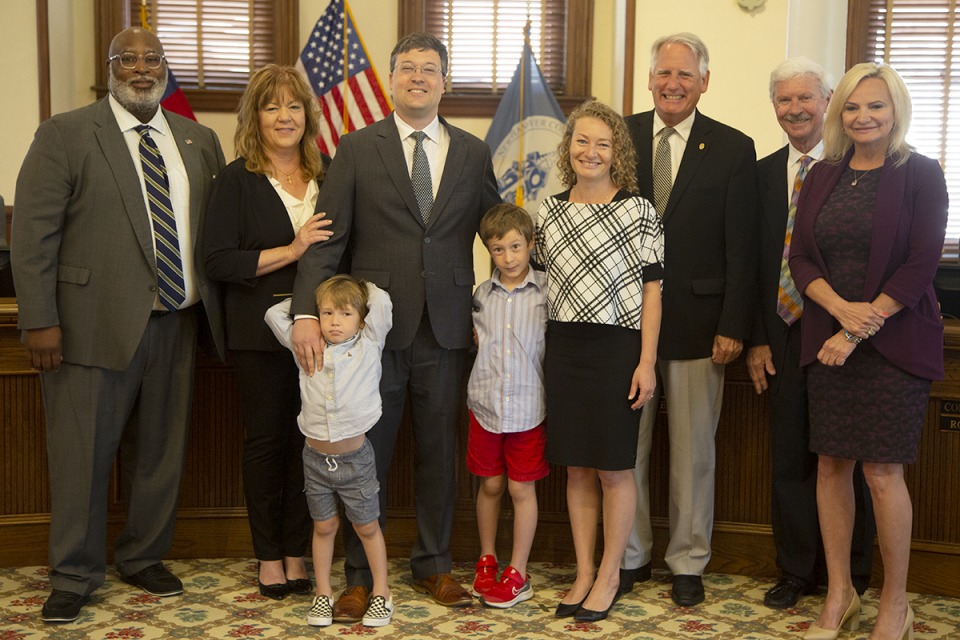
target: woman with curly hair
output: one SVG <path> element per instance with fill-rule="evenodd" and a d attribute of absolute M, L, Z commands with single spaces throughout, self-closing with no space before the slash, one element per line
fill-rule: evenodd
<path fill-rule="evenodd" d="M 226 340 L 238 385 L 245 435 L 242 465 L 244 491 L 255 554 L 258 559 L 258 584 L 261 595 L 279 600 L 289 593 L 305 594 L 312 590 L 303 559 L 313 527 L 305 498 L 302 454 L 304 438 L 297 425 L 300 403 L 298 369 L 288 350 L 278 342 L 263 319 L 267 309 L 292 292 L 298 261 L 308 246 L 331 235 L 322 228 L 330 223 L 314 212 L 328 159 L 321 154 L 315 142 L 319 127 L 319 107 L 311 89 L 295 68 L 269 64 L 254 74 L 240 101 L 235 139 L 237 158 L 219 174 L 208 204 L 202 243 L 208 277 L 225 283 Z"/>
<path fill-rule="evenodd" d="M 636 489 L 632 471 L 635 465 L 640 410 L 652 396 L 657 381 L 654 373 L 661 314 L 662 228 L 652 205 L 636 195 L 636 154 L 623 118 L 603 103 L 590 100 L 571 113 L 558 149 L 560 173 L 567 191 L 547 198 L 540 207 L 535 237 L 535 256 L 547 271 L 549 315 L 545 361 L 545 382 L 548 421 L 547 461 L 567 467 L 567 498 L 578 568 L 575 583 L 557 607 L 556 617 L 574 616 L 577 621 L 601 621 L 620 596 L 619 567 L 634 520 Z M 603 512 L 604 552 L 598 571 L 594 562 L 598 517 Z"/>

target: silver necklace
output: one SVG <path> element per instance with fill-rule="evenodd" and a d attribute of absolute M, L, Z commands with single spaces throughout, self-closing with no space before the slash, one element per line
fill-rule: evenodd
<path fill-rule="evenodd" d="M 852 169 L 854 173 L 855 178 L 850 184 L 855 187 L 860 179 L 866 176 L 866 174 L 873 170 L 875 167 L 865 171 L 862 175 L 858 176 L 856 170 Z"/>

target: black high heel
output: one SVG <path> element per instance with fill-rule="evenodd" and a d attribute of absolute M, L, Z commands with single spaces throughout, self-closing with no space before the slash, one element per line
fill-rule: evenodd
<path fill-rule="evenodd" d="M 610 610 L 619 600 L 623 594 L 619 585 L 611 603 L 606 610 L 597 611 L 586 609 L 582 607 L 575 613 L 574 620 L 577 622 L 597 622 L 606 619 Z"/>
<path fill-rule="evenodd" d="M 581 607 L 586 598 L 585 598 L 578 603 L 569 604 L 559 603 L 554 614 L 556 618 L 565 618 L 574 616 Z"/>
<path fill-rule="evenodd" d="M 310 579 L 308 578 L 287 580 L 286 584 L 288 593 L 292 594 L 303 595 L 312 593 L 313 587 Z"/>
<path fill-rule="evenodd" d="M 260 594 L 268 598 L 275 600 L 283 600 L 289 591 L 288 583 L 287 582 L 275 584 L 263 584 L 259 578 L 260 561 L 258 559 L 258 578 L 257 582 L 259 591 Z"/>

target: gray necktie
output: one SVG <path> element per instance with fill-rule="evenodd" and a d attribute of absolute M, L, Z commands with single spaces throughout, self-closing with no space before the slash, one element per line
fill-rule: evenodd
<path fill-rule="evenodd" d="M 672 174 L 671 147 L 668 139 L 676 130 L 671 127 L 665 127 L 662 131 L 662 136 L 658 143 L 656 150 L 653 175 L 654 197 L 654 203 L 657 214 L 662 217 L 669 199 L 673 183 Z"/>
<path fill-rule="evenodd" d="M 413 154 L 411 174 L 411 180 L 424 225 L 428 224 L 433 204 L 433 196 L 432 181 L 429 163 L 423 145 L 426 134 L 421 131 L 416 131 L 411 134 L 416 142 Z"/>

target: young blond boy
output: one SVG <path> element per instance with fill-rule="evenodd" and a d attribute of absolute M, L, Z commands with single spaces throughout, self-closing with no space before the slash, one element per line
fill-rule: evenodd
<path fill-rule="evenodd" d="M 359 282 L 347 275 L 338 275 L 320 285 L 316 291 L 318 315 L 325 344 L 322 367 L 312 378 L 300 369 L 301 407 L 298 423 L 306 438 L 303 456 L 306 494 L 311 515 L 314 521 L 313 556 L 317 585 L 316 596 L 307 617 L 307 624 L 326 627 L 333 622 L 332 591 L 330 576 L 335 536 L 339 526 L 338 499 L 344 503 L 345 513 L 361 539 L 373 576 L 372 596 L 362 620 L 364 626 L 383 626 L 390 623 L 394 607 L 387 579 L 387 558 L 384 540 L 379 524 L 379 491 L 373 449 L 365 434 L 382 415 L 379 388 L 383 342 L 392 325 L 392 304 L 388 295 L 371 283 Z M 292 351 L 292 320 L 289 314 L 292 300 L 288 299 L 268 309 L 265 319 L 281 343 Z"/>
<path fill-rule="evenodd" d="M 471 417 L 467 457 L 467 469 L 481 478 L 477 502 L 477 514 L 482 556 L 477 564 L 473 591 L 485 606 L 505 608 L 534 597 L 526 567 L 536 528 L 538 511 L 534 482 L 549 474 L 544 455 L 545 444 L 543 368 L 546 309 L 546 274 L 530 269 L 529 262 L 533 241 L 533 226 L 528 212 L 514 205 L 502 203 L 489 210 L 480 223 L 480 235 L 496 266 L 491 278 L 475 289 L 473 319 L 478 341 L 478 352 L 468 387 L 468 405 Z M 514 507 L 514 535 L 511 561 L 497 581 L 496 536 L 502 495 L 508 487 Z"/>

